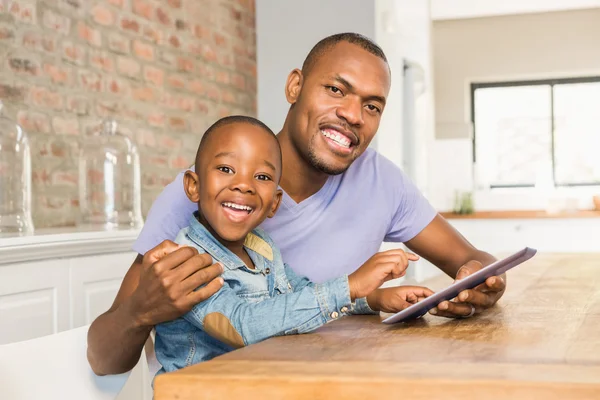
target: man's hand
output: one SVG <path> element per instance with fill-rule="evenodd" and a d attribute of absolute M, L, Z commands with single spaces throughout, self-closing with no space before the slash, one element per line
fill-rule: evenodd
<path fill-rule="evenodd" d="M 368 260 L 358 269 L 350 275 L 348 279 L 350 288 L 350 293 L 352 301 L 358 298 L 365 297 L 381 286 L 386 281 L 404 276 L 407 268 L 409 260 L 416 261 L 420 258 L 414 254 L 406 252 L 400 249 L 393 249 L 386 251 L 377 253 Z"/>
<path fill-rule="evenodd" d="M 506 286 L 506 278 L 504 274 L 503 276 L 495 276 L 487 278 L 485 282 L 473 289 L 468 289 L 460 292 L 456 299 L 452 301 L 443 301 L 437 307 L 430 310 L 430 314 L 449 318 L 466 317 L 471 316 L 493 306 L 504 293 Z M 484 267 L 479 261 L 469 261 L 459 269 L 456 276 L 456 280 L 461 280 Z"/>
<path fill-rule="evenodd" d="M 218 263 L 212 265 L 212 257 L 208 254 L 199 254 L 195 248 L 189 247 L 181 247 L 171 241 L 166 240 L 148 252 L 143 257 L 138 286 L 131 297 L 131 311 L 135 321 L 141 326 L 152 326 L 165 321 L 176 319 L 190 310 L 197 304 L 207 299 L 219 290 L 223 284 L 223 279 L 219 276 L 223 271 L 223 267 Z M 197 290 L 201 285 L 206 285 Z"/>
<path fill-rule="evenodd" d="M 396 287 L 390 287 L 376 290 L 366 297 L 370 308 L 376 311 L 381 311 L 389 313 L 395 313 L 401 311 L 410 306 L 434 294 L 434 292 L 426 287 L 414 286 L 400 286 Z"/>

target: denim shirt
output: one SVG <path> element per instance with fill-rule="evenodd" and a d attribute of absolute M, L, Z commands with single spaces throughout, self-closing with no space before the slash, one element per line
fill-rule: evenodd
<path fill-rule="evenodd" d="M 247 236 L 244 246 L 256 269 L 249 269 L 242 260 L 218 242 L 196 218 L 192 216 L 189 226 L 181 230 L 175 241 L 179 244 L 195 247 L 200 253 L 207 253 L 224 266 L 223 278 L 225 283 L 220 290 L 208 299 L 198 304 L 189 312 L 182 317 L 156 326 L 155 352 L 162 368 L 157 374 L 168 372 L 208 360 L 238 348 L 252 344 L 274 336 L 306 333 L 346 314 L 374 314 L 364 298 L 351 302 L 347 275 L 322 283 L 317 284 L 295 274 L 292 269 L 283 263 L 281 254 L 268 235 L 262 229 L 256 229 Z"/>

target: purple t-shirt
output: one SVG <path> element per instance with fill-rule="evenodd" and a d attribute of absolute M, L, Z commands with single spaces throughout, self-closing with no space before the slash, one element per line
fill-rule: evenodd
<path fill-rule="evenodd" d="M 383 242 L 404 242 L 413 238 L 427 226 L 436 215 L 436 211 L 401 170 L 390 161 L 373 150 L 369 148 L 344 174 L 330 177 L 320 191 L 298 204 L 284 192 L 281 206 L 274 217 L 265 221 L 261 226 L 272 238 L 281 251 L 284 260 L 295 272 L 316 282 L 320 282 L 353 272 L 378 251 Z M 183 172 L 162 191 L 152 206 L 142 230 L 132 249 L 143 254 L 166 239 L 173 240 L 181 229 L 188 225 L 189 218 L 198 207 L 187 198 L 183 188 Z"/>

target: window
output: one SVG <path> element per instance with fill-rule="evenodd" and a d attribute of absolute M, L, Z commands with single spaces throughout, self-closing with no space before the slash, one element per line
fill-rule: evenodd
<path fill-rule="evenodd" d="M 600 185 L 600 77 L 586 78 L 498 83 L 480 83 L 471 85 L 472 98 L 472 120 L 474 128 L 473 157 L 477 167 L 478 181 L 492 188 L 509 187 L 532 187 L 538 185 L 569 186 L 581 186 Z"/>

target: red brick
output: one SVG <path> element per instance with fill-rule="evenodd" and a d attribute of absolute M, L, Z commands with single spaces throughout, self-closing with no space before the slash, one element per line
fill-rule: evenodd
<path fill-rule="evenodd" d="M 33 170 L 32 173 L 32 181 L 36 184 L 49 184 L 50 182 L 50 175 L 46 169 L 43 169 L 39 171 Z M 39 156 L 46 156 L 48 155 L 48 151 L 46 147 L 47 146 L 43 146 L 40 150 Z"/>
<path fill-rule="evenodd" d="M 73 72 L 71 68 L 65 67 L 58 65 L 47 63 L 45 63 L 43 67 L 44 73 L 46 76 L 50 78 L 53 83 L 58 84 L 71 84 L 71 79 Z"/>
<path fill-rule="evenodd" d="M 168 165 L 168 161 L 166 157 L 164 156 L 155 155 L 150 157 L 146 160 L 148 163 L 154 166 L 158 166 L 165 167 Z"/>
<path fill-rule="evenodd" d="M 173 35 L 171 35 L 169 39 L 169 44 L 174 47 L 177 48 L 179 48 L 181 44 L 179 39 L 177 36 Z"/>
<path fill-rule="evenodd" d="M 134 40 L 133 45 L 133 52 L 136 57 L 149 61 L 154 60 L 154 50 L 153 46 L 138 40 Z"/>
<path fill-rule="evenodd" d="M 176 8 L 181 8 L 181 0 L 168 0 L 168 3 L 171 7 Z"/>
<path fill-rule="evenodd" d="M 181 71 L 190 72 L 194 71 L 194 64 L 193 60 L 188 58 L 182 57 L 178 57 L 177 60 L 177 69 Z"/>
<path fill-rule="evenodd" d="M 106 90 L 109 92 L 114 94 L 128 96 L 130 92 L 130 85 L 128 81 L 114 77 L 109 77 L 107 81 L 107 86 Z"/>
<path fill-rule="evenodd" d="M 166 135 L 161 135 L 158 141 L 159 146 L 162 148 L 174 150 L 180 149 L 182 146 L 182 142 L 180 139 L 176 139 L 170 136 Z"/>
<path fill-rule="evenodd" d="M 235 103 L 236 101 L 236 97 L 231 91 L 226 89 L 222 89 L 221 92 L 221 98 L 223 102 L 230 103 Z"/>
<path fill-rule="evenodd" d="M 72 172 L 61 171 L 57 171 L 52 174 L 52 185 L 68 186 L 73 187 L 78 187 L 79 178 L 78 173 Z"/>
<path fill-rule="evenodd" d="M 13 40 L 15 36 L 15 32 L 13 28 L 11 27 L 2 25 L 1 27 L 0 25 L 0 40 L 8 42 Z"/>
<path fill-rule="evenodd" d="M 80 39 L 85 41 L 89 43 L 89 44 L 93 46 L 98 47 L 102 46 L 102 39 L 100 31 L 96 29 L 90 27 L 82 22 L 78 22 L 78 35 Z"/>
<path fill-rule="evenodd" d="M 164 127 L 166 118 L 164 113 L 160 112 L 153 112 L 149 114 L 147 118 L 148 122 L 149 125 L 155 127 Z"/>
<path fill-rule="evenodd" d="M 202 39 L 207 39 L 211 36 L 211 32 L 207 27 L 200 25 L 195 25 L 194 28 L 194 35 L 199 38 Z"/>
<path fill-rule="evenodd" d="M 153 88 L 149 87 L 140 87 L 132 90 L 132 98 L 139 101 L 150 102 L 154 101 L 156 98 L 155 92 Z"/>
<path fill-rule="evenodd" d="M 142 0 L 132 0 L 132 7 L 133 13 L 138 15 L 151 21 L 155 12 L 153 4 L 149 3 L 148 1 Z"/>
<path fill-rule="evenodd" d="M 219 60 L 218 64 L 223 67 L 227 68 L 231 68 L 233 65 L 233 60 L 230 53 L 222 53 L 220 54 L 219 55 Z"/>
<path fill-rule="evenodd" d="M 143 172 L 142 175 L 141 179 L 142 183 L 142 187 L 146 188 L 149 187 L 156 187 L 158 184 L 158 178 L 156 173 Z"/>
<path fill-rule="evenodd" d="M 165 74 L 164 70 L 155 67 L 149 66 L 144 66 L 144 81 L 151 83 L 156 86 L 163 86 Z"/>
<path fill-rule="evenodd" d="M 180 19 L 176 19 L 175 24 L 176 29 L 182 31 L 187 30 L 188 26 L 188 25 L 185 21 Z"/>
<path fill-rule="evenodd" d="M 203 63 L 199 63 L 197 69 L 200 76 L 206 80 L 208 80 L 212 81 L 216 80 L 216 70 L 214 66 Z"/>
<path fill-rule="evenodd" d="M 223 71 L 221 70 L 216 72 L 216 81 L 219 83 L 225 84 L 229 84 L 230 80 L 229 74 L 227 71 Z"/>
<path fill-rule="evenodd" d="M 114 71 L 114 63 L 112 58 L 110 54 L 106 52 L 98 50 L 91 49 L 89 55 L 89 62 L 90 66 L 108 72 Z"/>
<path fill-rule="evenodd" d="M 80 116 L 88 115 L 88 107 L 89 109 L 88 101 L 86 97 L 82 96 L 74 95 L 76 96 L 71 96 L 67 97 L 65 109 L 69 112 L 73 113 Z"/>
<path fill-rule="evenodd" d="M 108 0 L 108 4 L 109 3 L 116 6 L 120 8 L 124 8 L 126 0 Z"/>
<path fill-rule="evenodd" d="M 68 41 L 63 41 L 62 45 L 63 49 L 63 59 L 64 59 L 80 66 L 85 65 L 86 57 L 86 51 L 85 47 L 78 45 Z"/>
<path fill-rule="evenodd" d="M 17 55 L 13 55 L 8 58 L 7 62 L 12 71 L 18 74 L 28 75 L 33 76 L 38 76 L 40 73 L 40 66 L 38 61 L 24 56 Z"/>
<path fill-rule="evenodd" d="M 201 44 L 197 44 L 192 42 L 188 44 L 187 49 L 188 54 L 190 54 L 196 56 L 202 56 L 203 52 L 203 49 Z"/>
<path fill-rule="evenodd" d="M 120 112 L 121 115 L 125 118 L 136 121 L 142 121 L 144 120 L 144 116 L 142 115 L 137 111 L 131 108 L 127 107 L 121 107 Z"/>
<path fill-rule="evenodd" d="M 111 51 L 122 54 L 128 54 L 130 51 L 130 40 L 126 37 L 116 33 L 110 33 L 108 37 L 108 47 Z"/>
<path fill-rule="evenodd" d="M 79 85 L 87 91 L 99 92 L 103 90 L 103 80 L 101 75 L 95 72 L 88 71 L 82 70 L 78 70 Z"/>
<path fill-rule="evenodd" d="M 187 112 L 191 112 L 194 110 L 195 100 L 193 97 L 184 96 L 180 96 L 178 101 L 177 108 L 183 111 Z"/>
<path fill-rule="evenodd" d="M 209 45 L 205 44 L 203 47 L 203 53 L 202 55 L 205 60 L 212 62 L 217 62 L 217 54 L 213 48 Z"/>
<path fill-rule="evenodd" d="M 223 47 L 228 45 L 227 40 L 225 36 L 221 34 L 215 32 L 213 36 L 214 40 L 215 43 L 217 47 Z"/>
<path fill-rule="evenodd" d="M 189 82 L 189 90 L 196 94 L 201 96 L 205 94 L 205 89 L 203 83 L 199 80 L 196 79 Z"/>
<path fill-rule="evenodd" d="M 230 115 L 234 115 L 237 113 L 232 113 L 232 111 L 228 108 L 220 108 L 218 113 L 218 117 L 221 118 L 222 118 L 226 117 Z"/>
<path fill-rule="evenodd" d="M 136 20 L 128 18 L 122 18 L 120 22 L 121 29 L 132 32 L 139 33 L 140 31 L 140 25 Z"/>
<path fill-rule="evenodd" d="M 138 62 L 125 57 L 119 57 L 117 60 L 117 66 L 119 73 L 126 76 L 133 77 L 139 77 L 141 69 L 140 65 Z"/>
<path fill-rule="evenodd" d="M 25 97 L 25 91 L 23 88 L 6 84 L 0 84 L 0 99 L 5 101 L 16 102 L 22 102 Z"/>
<path fill-rule="evenodd" d="M 181 89 L 185 88 L 187 84 L 187 80 L 181 75 L 171 74 L 167 79 L 167 83 L 170 87 L 174 88 Z"/>
<path fill-rule="evenodd" d="M 163 37 L 163 32 L 160 30 L 154 29 L 151 25 L 147 25 L 143 27 L 143 34 L 145 38 L 155 44 L 157 44 L 162 43 Z"/>
<path fill-rule="evenodd" d="M 245 90 L 246 87 L 245 83 L 245 79 L 241 74 L 235 73 L 232 76 L 231 82 L 234 87 L 241 90 Z"/>
<path fill-rule="evenodd" d="M 26 48 L 39 51 L 54 52 L 57 47 L 56 38 L 51 36 L 46 35 L 36 32 L 27 32 L 23 34 L 22 45 Z"/>
<path fill-rule="evenodd" d="M 142 129 L 138 129 L 136 133 L 136 143 L 140 146 L 153 147 L 151 148 L 156 147 L 156 140 L 154 132 L 153 132 L 149 130 Z"/>
<path fill-rule="evenodd" d="M 103 117 L 114 116 L 119 113 L 120 108 L 118 102 L 113 100 L 96 100 L 96 112 L 98 116 Z"/>
<path fill-rule="evenodd" d="M 36 24 L 36 7 L 34 2 L 13 1 L 8 3 L 10 5 L 8 9 L 9 13 L 14 17 L 17 22 L 32 24 Z"/>
<path fill-rule="evenodd" d="M 75 135 L 79 135 L 80 131 L 79 130 L 79 123 L 77 118 L 66 118 L 57 116 L 53 118 L 52 123 L 54 130 L 55 134 Z"/>
<path fill-rule="evenodd" d="M 236 21 L 240 21 L 242 19 L 242 15 L 241 11 L 236 9 L 233 7 L 231 7 L 230 10 L 230 14 L 232 19 Z"/>
<path fill-rule="evenodd" d="M 207 97 L 212 100 L 219 101 L 220 99 L 220 94 L 221 94 L 219 89 L 216 85 L 212 84 L 207 86 Z"/>
<path fill-rule="evenodd" d="M 26 132 L 33 133 L 50 133 L 50 125 L 49 118 L 44 114 L 37 112 L 21 110 L 17 115 L 17 120 L 19 124 Z"/>
<path fill-rule="evenodd" d="M 159 8 L 156 9 L 156 16 L 158 21 L 162 24 L 167 26 L 171 25 L 171 20 L 168 13 L 163 10 L 163 9 L 159 7 Z"/>
<path fill-rule="evenodd" d="M 176 169 L 182 169 L 180 170 L 187 169 L 190 165 L 194 163 L 192 162 L 186 158 L 180 155 L 170 160 L 170 167 Z"/>
<path fill-rule="evenodd" d="M 40 107 L 44 107 L 56 110 L 61 110 L 63 107 L 63 96 L 56 92 L 50 90 L 44 87 L 32 86 L 29 91 L 29 102 L 34 105 Z"/>
<path fill-rule="evenodd" d="M 45 9 L 42 18 L 44 26 L 57 32 L 64 35 L 68 35 L 70 31 L 71 21 L 69 17 L 59 14 L 54 12 L 49 9 Z"/>
<path fill-rule="evenodd" d="M 100 4 L 94 6 L 91 11 L 91 15 L 94 21 L 99 24 L 104 26 L 108 26 L 113 25 L 115 21 L 115 17 L 113 12 L 108 8 Z"/>
<path fill-rule="evenodd" d="M 187 128 L 187 122 L 185 119 L 178 117 L 169 117 L 169 121 L 168 124 L 169 128 L 175 131 L 185 131 Z"/>

